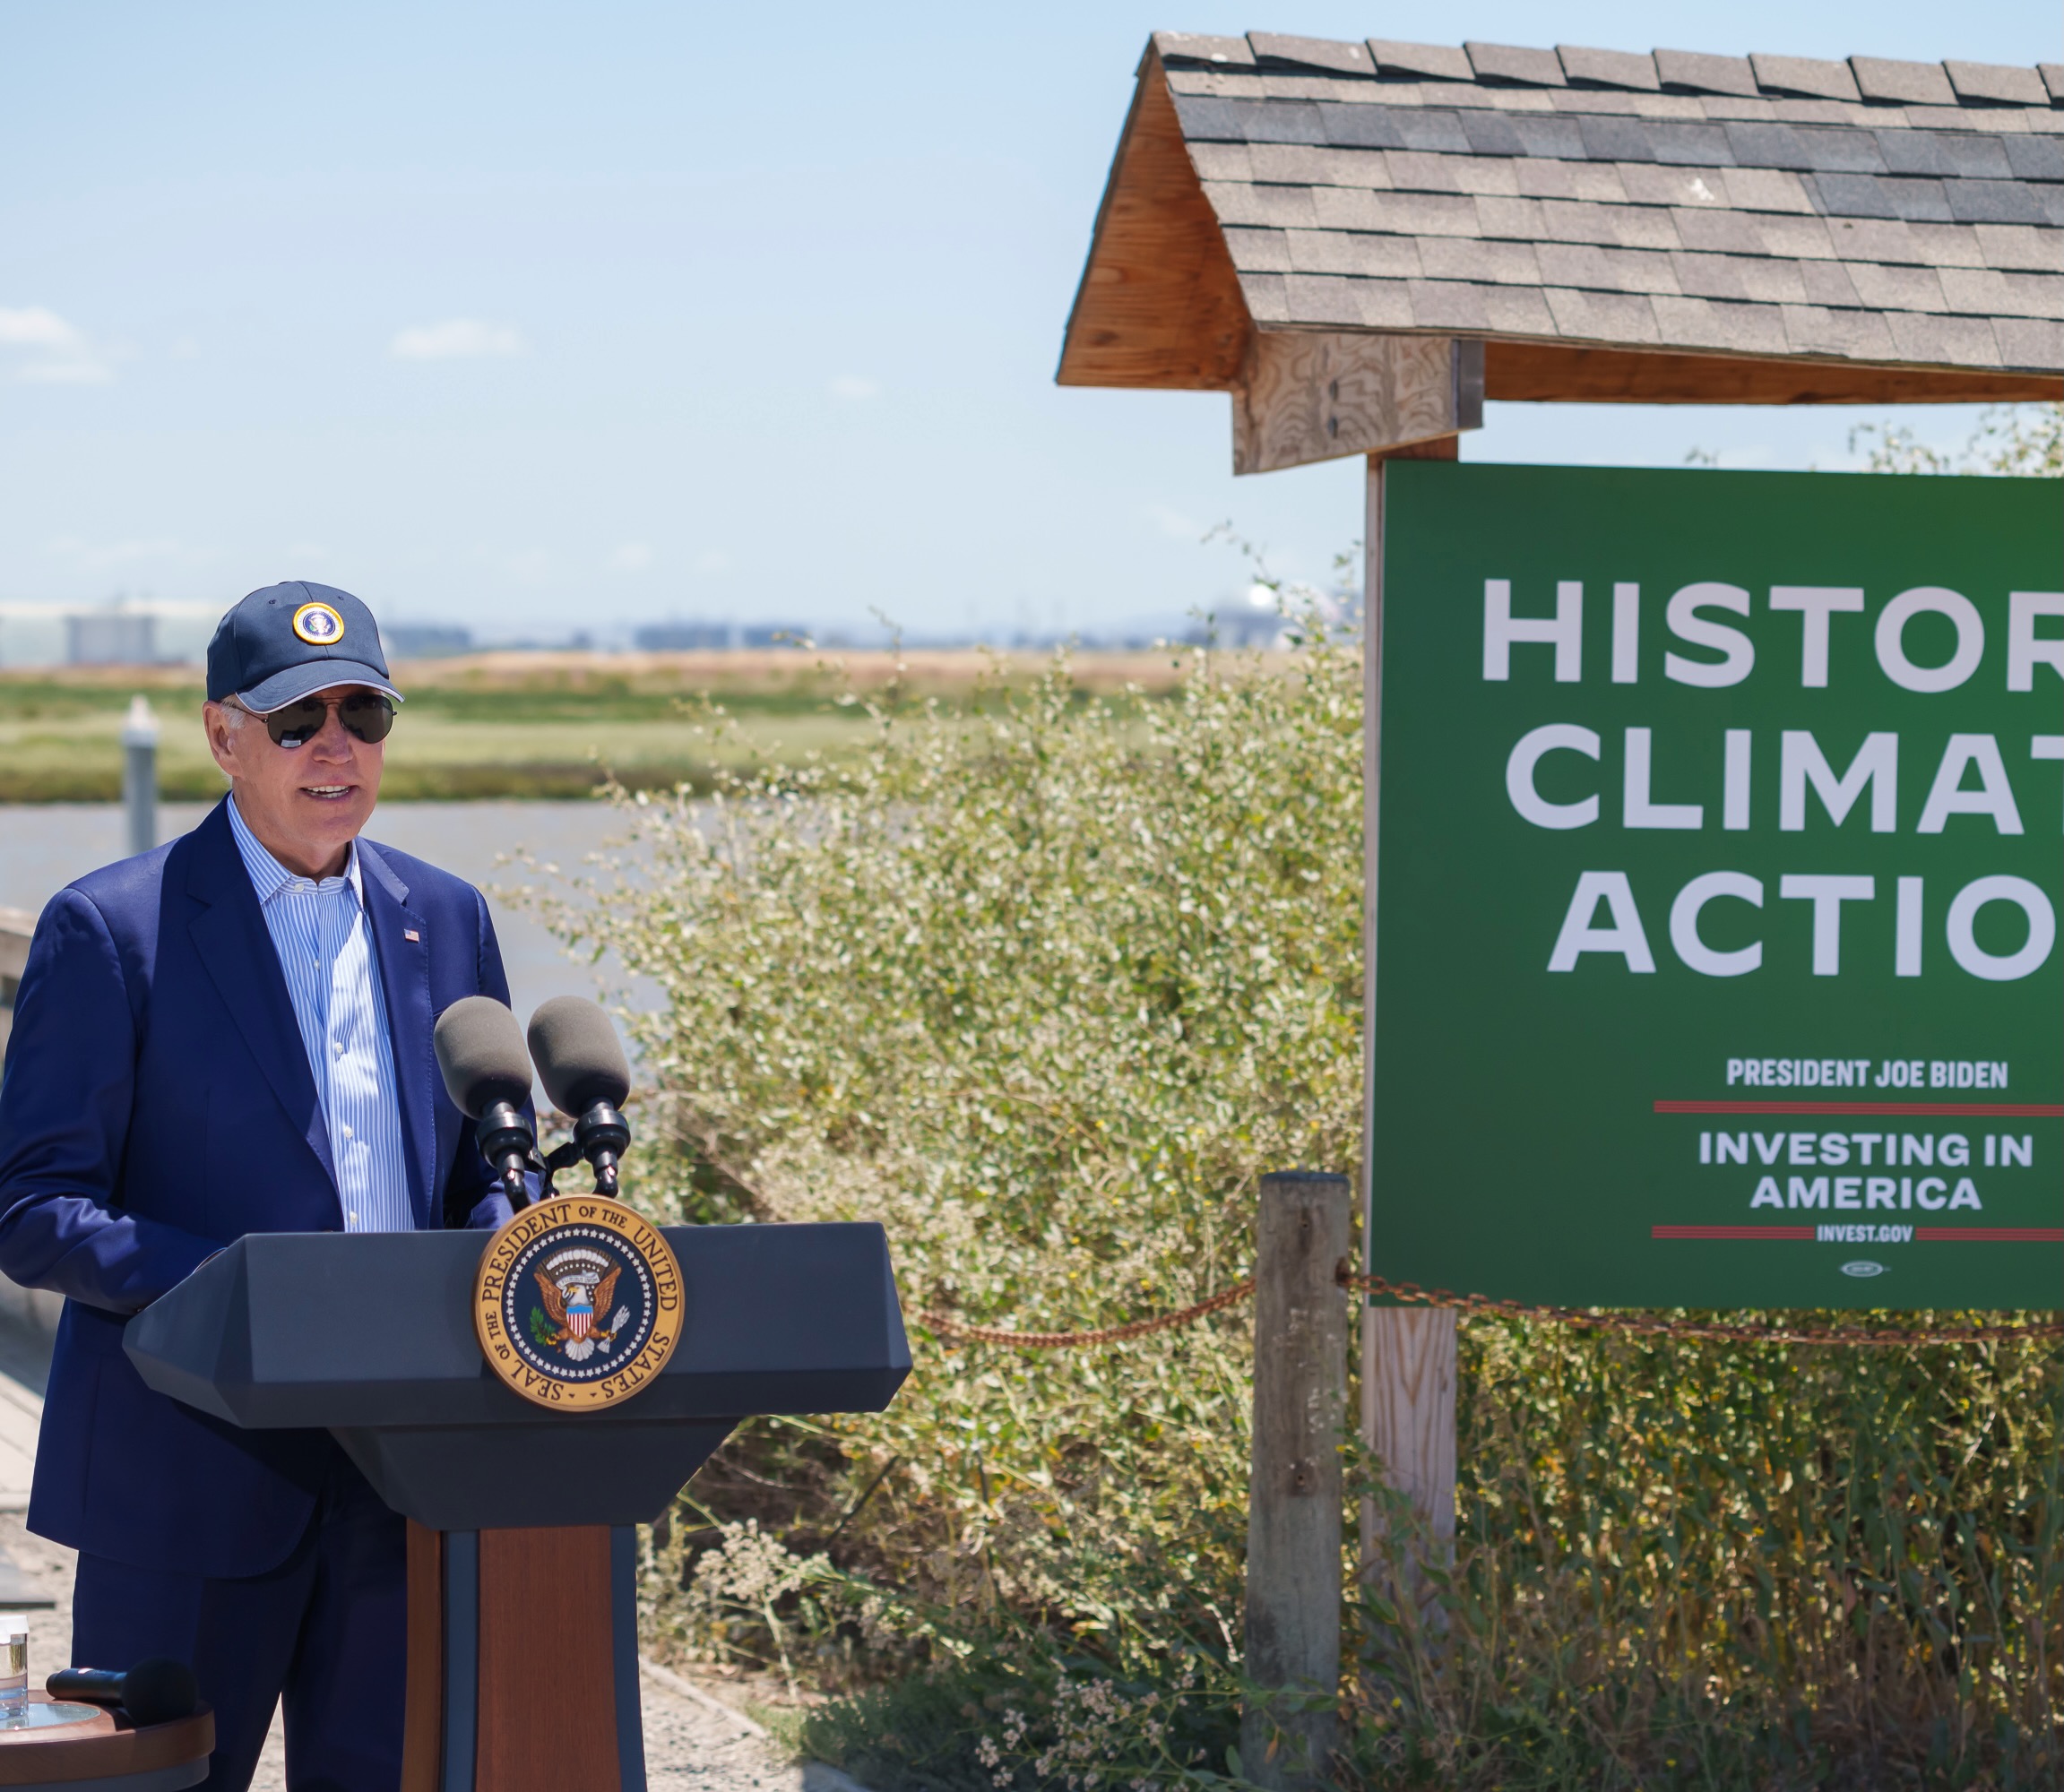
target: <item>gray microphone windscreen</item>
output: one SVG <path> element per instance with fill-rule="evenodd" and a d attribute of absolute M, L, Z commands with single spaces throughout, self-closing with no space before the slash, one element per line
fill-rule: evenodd
<path fill-rule="evenodd" d="M 595 1003 L 581 996 L 565 995 L 547 1000 L 534 1013 L 528 1029 L 529 1047 L 548 1095 L 560 1112 L 577 1117 L 599 1101 L 619 1107 L 627 1096 L 630 1081 L 627 1062 L 619 1039 L 606 1012 Z"/>
<path fill-rule="evenodd" d="M 488 1106 L 503 1101 L 520 1106 L 531 1093 L 531 1071 L 514 1015 L 506 1006 L 487 995 L 471 995 L 455 1002 L 440 1015 L 434 1029 L 434 1050 L 451 1100 L 467 1116 L 477 1120 Z"/>

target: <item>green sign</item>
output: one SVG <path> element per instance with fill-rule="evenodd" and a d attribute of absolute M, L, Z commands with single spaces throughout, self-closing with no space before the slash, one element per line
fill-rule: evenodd
<path fill-rule="evenodd" d="M 1606 1306 L 2064 1306 L 2064 495 L 2051 481 L 1532 468 L 1405 461 L 1386 470 L 1369 1267 L 1387 1279 L 1533 1302 Z"/>

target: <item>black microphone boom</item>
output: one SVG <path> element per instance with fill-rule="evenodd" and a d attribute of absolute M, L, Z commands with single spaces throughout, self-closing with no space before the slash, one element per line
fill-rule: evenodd
<path fill-rule="evenodd" d="M 191 1667 L 172 1658 L 154 1657 L 140 1661 L 125 1674 L 87 1667 L 65 1668 L 47 1676 L 46 1690 L 54 1701 L 77 1700 L 121 1705 L 139 1727 L 172 1721 L 193 1714 L 199 1702 L 197 1684 Z"/>
<path fill-rule="evenodd" d="M 617 1166 L 630 1142 L 630 1132 L 618 1109 L 629 1092 L 630 1074 L 622 1046 L 605 1012 L 592 1001 L 572 995 L 549 999 L 534 1012 L 527 1032 L 530 1051 L 548 1097 L 559 1111 L 575 1117 L 574 1145 L 593 1167 L 598 1193 L 614 1194 L 617 1186 Z"/>
<path fill-rule="evenodd" d="M 522 1178 L 535 1149 L 534 1136 L 521 1110 L 531 1091 L 531 1066 L 514 1013 L 489 995 L 472 995 L 455 1002 L 438 1017 L 434 1032 L 435 1051 L 448 1094 L 455 1106 L 476 1122 L 479 1147 L 503 1182 L 514 1207 L 520 1210 L 528 1202 Z"/>

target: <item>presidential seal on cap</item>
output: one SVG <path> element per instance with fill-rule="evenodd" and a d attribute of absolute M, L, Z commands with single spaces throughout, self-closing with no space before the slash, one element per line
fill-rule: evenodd
<path fill-rule="evenodd" d="M 319 690 L 348 685 L 371 687 L 398 704 L 402 698 L 392 682 L 376 621 L 367 607 L 350 592 L 316 583 L 295 580 L 250 592 L 223 616 L 210 643 L 207 658 L 207 697 L 216 703 L 234 695 L 246 709 L 262 714 L 299 701 Z"/>
<path fill-rule="evenodd" d="M 344 622 L 339 612 L 325 602 L 313 601 L 303 605 L 294 611 L 290 625 L 295 634 L 305 642 L 317 646 L 331 646 L 341 641 L 345 632 Z"/>
<path fill-rule="evenodd" d="M 480 1260 L 472 1302 L 476 1333 L 489 1367 L 524 1400 L 569 1411 L 620 1404 L 639 1391 L 665 1366 L 682 1332 L 683 1293 L 679 1266 L 662 1233 L 635 1210 L 604 1195 L 554 1197 L 523 1210 L 497 1234 Z"/>

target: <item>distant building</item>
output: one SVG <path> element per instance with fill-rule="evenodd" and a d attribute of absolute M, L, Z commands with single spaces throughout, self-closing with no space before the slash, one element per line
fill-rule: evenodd
<path fill-rule="evenodd" d="M 157 659 L 156 616 L 119 607 L 70 614 L 65 617 L 67 662 L 75 666 L 154 664 Z"/>
<path fill-rule="evenodd" d="M 740 645 L 749 648 L 758 648 L 794 645 L 810 639 L 812 632 L 800 623 L 748 626 L 740 631 Z"/>
<path fill-rule="evenodd" d="M 472 651 L 473 642 L 471 630 L 463 625 L 427 624 L 394 624 L 381 629 L 383 645 L 397 659 L 414 659 L 456 656 Z"/>
<path fill-rule="evenodd" d="M 645 651 L 679 651 L 724 650 L 733 646 L 734 627 L 727 623 L 675 621 L 643 625 L 635 631 L 633 638 L 636 649 Z"/>
<path fill-rule="evenodd" d="M 1206 625 L 1192 631 L 1191 639 L 1202 641 L 1214 634 L 1220 644 L 1237 647 L 1270 646 L 1289 625 L 1284 616 L 1274 607 L 1265 609 L 1249 607 L 1236 608 L 1229 607 L 1213 615 Z"/>

